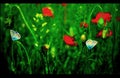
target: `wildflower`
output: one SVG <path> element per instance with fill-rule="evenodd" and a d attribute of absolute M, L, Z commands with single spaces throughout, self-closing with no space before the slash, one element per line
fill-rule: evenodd
<path fill-rule="evenodd" d="M 51 8 L 49 7 L 44 7 L 43 9 L 42 7 L 42 12 L 43 16 L 53 17 L 53 12 Z"/>
<path fill-rule="evenodd" d="M 75 42 L 73 37 L 66 35 L 64 35 L 63 39 L 66 44 L 72 46 L 77 46 L 77 43 Z"/>
<path fill-rule="evenodd" d="M 92 23 L 96 23 L 97 24 L 100 18 L 103 18 L 104 20 L 104 25 L 106 25 L 107 21 L 110 22 L 111 18 L 111 14 L 107 12 L 99 12 L 93 20 L 92 18 Z"/>
<path fill-rule="evenodd" d="M 41 18 L 39 19 L 43 20 L 43 15 L 38 13 L 36 13 L 35 17 L 37 18 Z"/>
<path fill-rule="evenodd" d="M 44 22 L 42 25 L 42 27 L 46 26 L 47 24 L 47 22 Z"/>

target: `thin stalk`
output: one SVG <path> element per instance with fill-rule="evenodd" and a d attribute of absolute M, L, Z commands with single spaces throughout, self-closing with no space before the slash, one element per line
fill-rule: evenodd
<path fill-rule="evenodd" d="M 111 55 L 112 67 L 113 68 L 112 73 L 114 73 L 114 53 L 116 53 L 117 41 L 117 35 L 115 31 L 116 31 L 116 28 L 114 27 L 113 26 L 113 31 L 114 35 L 112 40 L 113 44 L 112 52 Z M 113 4 L 113 6 L 116 12 L 116 8 L 117 9 L 115 4 Z M 116 21 L 114 19 L 114 24 L 112 24 L 116 26 L 116 22 L 115 24 Z M 115 18 L 115 11 L 114 14 L 112 17 Z M 120 26 L 118 24 L 117 28 L 119 29 L 118 27 Z"/>
<path fill-rule="evenodd" d="M 103 12 L 103 9 L 102 8 L 98 3 L 92 10 L 89 16 L 88 20 L 89 28 L 88 26 L 89 30 L 89 37 L 90 39 L 92 35 L 90 29 L 90 23 L 91 17 L 94 11 L 97 7 Z"/>
<path fill-rule="evenodd" d="M 14 5 L 19 11 L 26 25 L 28 29 L 31 33 L 35 41 L 36 43 L 37 41 L 37 37 L 36 39 L 35 35 L 31 29 L 30 26 L 26 20 L 22 11 L 20 7 L 16 4 L 17 5 Z"/>
<path fill-rule="evenodd" d="M 12 57 L 12 61 L 13 61 L 11 65 L 11 68 L 13 72 L 15 72 L 15 68 L 14 67 L 15 61 L 13 57 L 13 43 L 12 46 L 11 52 L 12 54 L 11 53 Z"/>
<path fill-rule="evenodd" d="M 22 47 L 24 50 L 26 54 L 29 66 L 30 66 L 30 65 L 31 63 L 31 59 L 30 61 L 29 56 L 26 49 L 22 43 L 18 41 L 17 42 L 18 44 L 17 45 Z M 31 66 L 30 69 L 29 73 L 32 74 Z"/>
<path fill-rule="evenodd" d="M 14 60 L 13 55 L 13 43 L 12 45 L 12 49 L 11 50 L 12 56 L 12 60 Z"/>

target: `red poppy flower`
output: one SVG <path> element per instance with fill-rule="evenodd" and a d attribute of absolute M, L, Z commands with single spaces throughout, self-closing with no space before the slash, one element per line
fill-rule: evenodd
<path fill-rule="evenodd" d="M 109 22 L 111 19 L 111 14 L 107 12 L 99 12 L 93 20 L 92 18 L 92 22 L 97 24 L 100 18 L 103 18 L 104 20 L 104 25 L 106 25 L 107 20 Z"/>
<path fill-rule="evenodd" d="M 101 32 L 100 30 L 96 36 L 97 37 L 101 37 L 102 35 L 102 31 L 104 30 L 101 30 Z"/>
<path fill-rule="evenodd" d="M 120 21 L 120 17 L 117 17 L 116 20 L 119 21 Z"/>
<path fill-rule="evenodd" d="M 66 6 L 67 4 L 66 3 L 62 3 L 62 6 Z"/>
<path fill-rule="evenodd" d="M 88 24 L 85 22 L 81 22 L 80 25 L 81 28 L 82 26 L 86 28 L 88 27 Z"/>
<path fill-rule="evenodd" d="M 77 46 L 77 43 L 74 42 L 74 38 L 70 36 L 66 35 L 64 35 L 63 39 L 66 44 L 72 46 Z"/>
<path fill-rule="evenodd" d="M 53 13 L 52 10 L 48 7 L 44 7 L 43 9 L 42 7 L 42 12 L 43 16 L 46 16 L 53 17 Z"/>

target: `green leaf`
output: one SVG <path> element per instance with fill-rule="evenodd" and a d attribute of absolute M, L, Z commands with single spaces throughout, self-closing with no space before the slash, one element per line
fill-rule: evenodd
<path fill-rule="evenodd" d="M 95 70 L 95 63 L 94 61 L 91 65 L 92 70 Z"/>
<path fill-rule="evenodd" d="M 104 19 L 102 18 L 100 18 L 97 24 L 99 28 L 102 28 L 104 24 Z"/>
<path fill-rule="evenodd" d="M 104 19 L 102 18 L 100 18 L 98 22 L 98 24 L 103 25 L 104 23 Z"/>
<path fill-rule="evenodd" d="M 73 27 L 70 27 L 69 30 L 70 36 L 74 36 L 74 31 Z"/>

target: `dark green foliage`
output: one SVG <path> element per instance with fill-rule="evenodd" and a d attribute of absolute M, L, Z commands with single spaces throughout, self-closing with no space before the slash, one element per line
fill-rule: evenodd
<path fill-rule="evenodd" d="M 109 74 L 120 73 L 118 69 L 119 65 L 120 57 L 118 52 L 120 51 L 119 49 L 120 39 L 120 21 L 117 21 L 116 18 L 118 15 L 120 18 L 120 5 L 118 4 L 67 4 L 66 9 L 66 23 L 64 23 L 64 11 L 65 7 L 64 7 L 60 4 L 38 4 L 40 5 L 32 4 L 9 4 L 5 3 L 7 4 L 0 4 L 1 6 L 0 20 L 1 24 L 0 31 L 0 39 L 1 43 L 0 49 L 1 55 L 5 57 L 3 61 L 6 64 L 10 73 L 21 74 Z M 91 20 L 99 12 L 110 12 L 112 16 L 111 22 L 107 22 L 107 24 L 106 28 L 109 28 L 113 31 L 113 35 L 109 37 L 104 39 L 102 37 L 97 39 L 96 35 L 103 27 L 97 25 L 92 23 Z M 70 28 L 72 28 L 74 32 L 74 35 L 73 35 L 75 39 L 78 44 L 78 46 L 69 46 L 64 43 L 63 38 L 64 34 L 70 35 Z M 80 41 L 80 36 L 85 32 L 86 34 L 86 39 L 90 38 L 98 41 L 98 43 L 93 49 L 89 50 L 86 46 L 85 42 Z M 48 6 L 52 8 L 54 15 L 54 17 L 44 17 L 43 15 L 43 19 L 39 17 L 35 17 L 37 13 L 42 15 L 42 8 L 47 6 L 48 8 Z M 12 41 L 10 35 L 10 29 L 17 31 L 21 34 L 21 39 L 17 41 Z M 85 22 L 88 23 L 88 28 L 79 27 L 81 22 Z M 45 44 L 49 44 L 49 48 L 46 48 Z M 42 26 L 43 24 L 44 22 L 44 26 Z M 103 22 L 99 22 L 102 23 L 103 25 Z"/>

